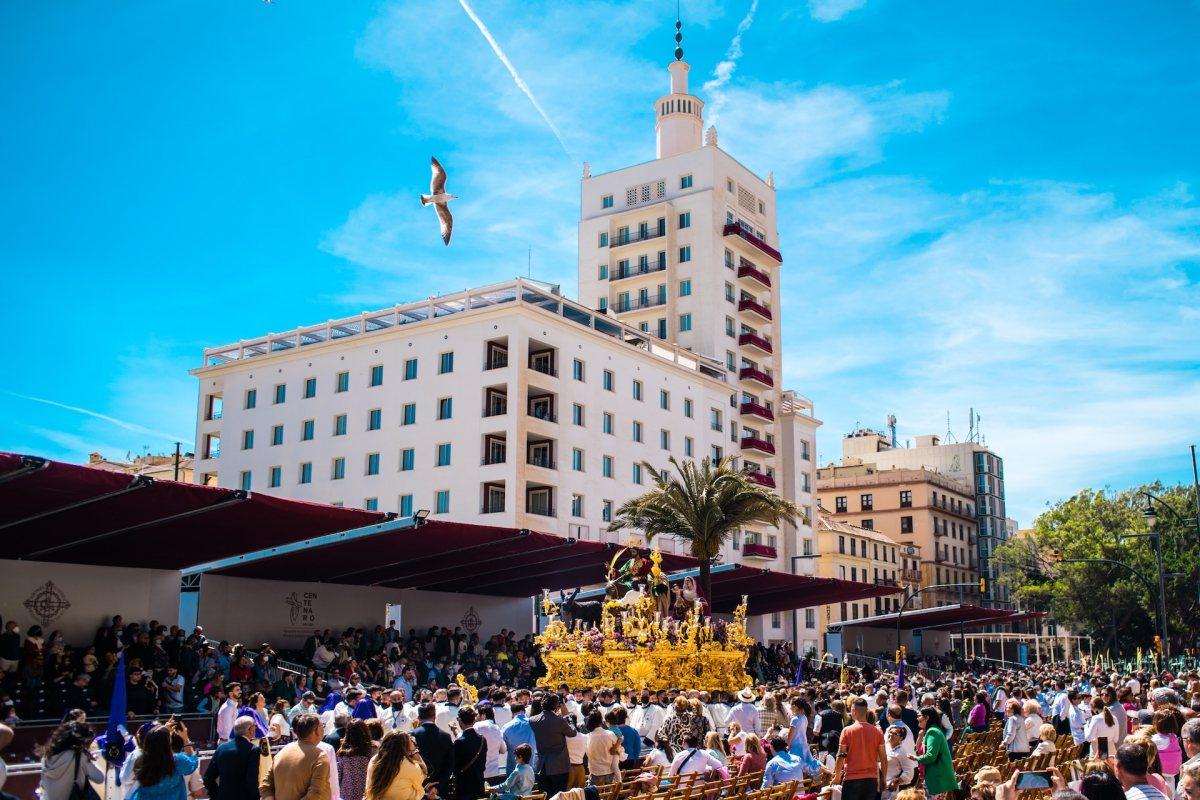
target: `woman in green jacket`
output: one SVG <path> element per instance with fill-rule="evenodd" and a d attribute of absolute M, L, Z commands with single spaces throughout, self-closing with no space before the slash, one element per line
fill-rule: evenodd
<path fill-rule="evenodd" d="M 909 757 L 924 766 L 924 778 L 927 798 L 933 800 L 947 793 L 957 791 L 959 787 L 956 779 L 950 747 L 941 726 L 940 712 L 934 707 L 925 707 L 919 713 L 919 723 L 922 736 L 923 754 Z"/>

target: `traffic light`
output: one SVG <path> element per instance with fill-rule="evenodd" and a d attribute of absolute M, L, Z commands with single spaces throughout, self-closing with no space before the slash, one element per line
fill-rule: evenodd
<path fill-rule="evenodd" d="M 1159 635 L 1154 635 L 1154 648 L 1157 653 L 1161 655 L 1163 652 L 1163 646 L 1162 637 Z"/>
<path fill-rule="evenodd" d="M 981 576 L 979 580 L 979 593 L 982 595 L 987 593 L 987 577 Z"/>

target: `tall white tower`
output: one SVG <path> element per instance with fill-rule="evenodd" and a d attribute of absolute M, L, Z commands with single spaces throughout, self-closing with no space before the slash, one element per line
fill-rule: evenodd
<path fill-rule="evenodd" d="M 699 148 L 703 142 L 703 120 L 702 116 L 703 102 L 688 92 L 688 74 L 690 67 L 683 59 L 681 21 L 677 19 L 675 36 L 676 46 L 674 53 L 676 60 L 669 65 L 670 81 L 670 93 L 658 99 L 655 104 L 657 159 L 667 158 Z"/>

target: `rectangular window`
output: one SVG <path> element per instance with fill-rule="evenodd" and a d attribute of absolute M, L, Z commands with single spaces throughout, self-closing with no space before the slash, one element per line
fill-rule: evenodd
<path fill-rule="evenodd" d="M 714 431 L 723 432 L 724 428 L 722 418 L 722 413 L 720 409 L 712 408 L 710 410 L 710 428 Z"/>
<path fill-rule="evenodd" d="M 452 419 L 452 398 L 446 397 L 448 398 L 440 398 L 438 402 L 438 419 L 441 420 Z"/>
<path fill-rule="evenodd" d="M 692 437 L 685 437 L 684 442 L 684 455 L 688 458 L 692 458 L 694 449 L 694 441 Z"/>
<path fill-rule="evenodd" d="M 900 492 L 900 506 L 903 508 L 908 508 L 912 507 L 912 492 L 909 490 L 904 490 Z"/>
<path fill-rule="evenodd" d="M 690 262 L 691 258 L 691 246 L 683 246 L 679 248 L 678 263 L 683 263 Z"/>
<path fill-rule="evenodd" d="M 689 313 L 679 315 L 679 328 L 680 332 L 687 332 L 692 330 L 692 315 Z"/>
<path fill-rule="evenodd" d="M 693 176 L 690 174 L 681 176 L 680 181 L 680 188 L 685 189 L 692 188 L 693 184 Z"/>
<path fill-rule="evenodd" d="M 660 408 L 664 410 L 670 410 L 670 393 L 666 390 L 660 390 Z"/>
<path fill-rule="evenodd" d="M 670 432 L 665 429 L 660 429 L 660 449 L 666 450 L 670 451 Z"/>
<path fill-rule="evenodd" d="M 281 486 L 281 473 L 282 471 L 280 466 L 272 466 L 269 471 L 269 486 L 272 488 L 276 488 Z"/>
<path fill-rule="evenodd" d="M 370 368 L 369 387 L 376 387 L 382 385 L 383 381 L 383 365 L 375 365 Z"/>
<path fill-rule="evenodd" d="M 571 515 L 575 517 L 583 517 L 583 496 L 578 494 L 573 494 L 571 500 Z"/>
<path fill-rule="evenodd" d="M 598 297 L 596 306 L 597 310 L 602 312 L 607 310 L 608 306 L 608 299 L 606 296 Z"/>
<path fill-rule="evenodd" d="M 811 460 L 810 453 L 810 443 L 806 440 L 801 440 L 800 444 L 801 446 L 801 453 L 800 455 L 801 459 L 807 461 Z"/>
<path fill-rule="evenodd" d="M 683 297 L 690 296 L 692 292 L 692 283 L 690 279 L 679 281 L 679 288 L 678 293 L 679 297 Z"/>
<path fill-rule="evenodd" d="M 365 474 L 370 476 L 379 474 L 380 464 L 380 453 L 371 453 L 367 455 Z"/>
<path fill-rule="evenodd" d="M 240 474 L 240 488 L 244 491 L 250 491 L 252 482 L 252 471 L 242 471 Z"/>
<path fill-rule="evenodd" d="M 602 521 L 611 523 L 613 515 L 613 501 L 609 500 L 604 500 L 602 503 Z"/>
<path fill-rule="evenodd" d="M 642 423 L 638 421 L 634 421 L 632 424 L 632 437 L 634 442 L 643 442 L 643 430 Z"/>
<path fill-rule="evenodd" d="M 584 426 L 584 407 L 578 403 L 572 405 L 572 424 L 579 426 Z"/>
<path fill-rule="evenodd" d="M 454 372 L 454 353 L 451 351 L 447 352 L 441 353 L 439 359 L 439 374 L 448 374 Z"/>
<path fill-rule="evenodd" d="M 713 445 L 710 449 L 710 458 L 714 464 L 720 461 L 723 457 L 723 450 L 721 447 Z"/>
<path fill-rule="evenodd" d="M 602 458 L 602 476 L 608 478 L 613 478 L 613 457 L 605 454 Z"/>
<path fill-rule="evenodd" d="M 835 512 L 846 512 L 848 509 L 848 502 L 846 496 L 837 496 L 835 499 Z"/>
<path fill-rule="evenodd" d="M 366 498 L 364 501 L 364 509 L 370 511 L 378 511 L 378 499 L 373 497 L 371 498 Z"/>
<path fill-rule="evenodd" d="M 579 359 L 574 359 L 572 371 L 573 379 L 577 381 L 585 381 L 585 366 L 583 361 Z"/>
<path fill-rule="evenodd" d="M 413 514 L 412 494 L 406 494 L 399 497 L 399 515 L 403 517 L 411 517 Z"/>
<path fill-rule="evenodd" d="M 403 380 L 416 380 L 418 373 L 418 359 L 414 358 L 410 358 L 405 361 L 404 366 L 404 375 Z"/>
<path fill-rule="evenodd" d="M 308 484 L 312 482 L 312 462 L 304 462 L 300 464 L 299 477 L 299 484 Z"/>
<path fill-rule="evenodd" d="M 348 371 L 344 371 L 337 373 L 336 378 L 335 392 L 340 393 L 348 391 L 349 387 L 349 379 L 350 375 Z"/>
<path fill-rule="evenodd" d="M 315 428 L 315 421 L 310 419 L 302 421 L 302 430 L 301 441 L 310 441 L 314 438 Z"/>
<path fill-rule="evenodd" d="M 634 400 L 639 401 L 643 401 L 643 386 L 642 382 L 638 380 L 634 380 L 632 383 L 632 395 Z"/>
<path fill-rule="evenodd" d="M 245 450 L 253 449 L 254 443 L 254 430 L 243 430 L 242 445 L 242 449 Z"/>
<path fill-rule="evenodd" d="M 442 443 L 437 446 L 436 466 L 447 466 L 451 464 L 451 456 L 452 448 L 450 443 Z"/>
<path fill-rule="evenodd" d="M 607 391 L 614 391 L 614 382 L 615 380 L 613 371 L 608 370 L 604 370 L 602 378 L 602 388 Z"/>
<path fill-rule="evenodd" d="M 284 438 L 284 425 L 275 425 L 272 429 L 271 442 L 272 446 L 282 445 Z"/>
<path fill-rule="evenodd" d="M 367 431 L 373 431 L 381 429 L 381 409 L 372 409 L 368 411 L 368 422 Z"/>
<path fill-rule="evenodd" d="M 415 455 L 415 450 L 412 448 L 406 448 L 401 451 L 400 458 L 400 471 L 411 471 L 414 469 Z"/>
<path fill-rule="evenodd" d="M 334 459 L 333 458 L 331 474 L 333 480 L 339 480 L 345 477 L 345 457 L 339 457 Z"/>
<path fill-rule="evenodd" d="M 860 525 L 861 527 L 868 530 L 873 530 L 873 519 L 862 519 Z M 864 556 L 865 554 L 865 542 L 864 544 Z"/>
<path fill-rule="evenodd" d="M 416 403 L 406 403 L 402 408 L 402 425 L 413 425 L 416 421 Z"/>
<path fill-rule="evenodd" d="M 584 471 L 584 452 L 578 448 L 573 448 L 572 453 L 572 469 L 575 471 Z"/>
<path fill-rule="evenodd" d="M 336 416 L 335 415 L 334 430 L 334 435 L 337 436 L 346 435 L 348 427 L 347 416 L 346 414 L 341 414 Z"/>
<path fill-rule="evenodd" d="M 601 199 L 602 209 L 607 209 L 613 207 L 613 195 L 609 194 L 610 195 L 604 195 Z"/>
<path fill-rule="evenodd" d="M 245 397 L 244 408 L 248 410 L 256 408 L 257 394 L 256 389 L 248 389 L 245 393 Z"/>
<path fill-rule="evenodd" d="M 683 411 L 685 418 L 692 418 L 694 412 L 693 401 L 689 398 L 684 399 Z"/>
<path fill-rule="evenodd" d="M 304 393 L 304 398 L 308 399 L 316 396 L 317 381 L 315 377 L 310 377 L 305 380 Z"/>
<path fill-rule="evenodd" d="M 604 263 L 605 264 L 599 264 L 597 272 L 598 276 L 598 280 L 604 281 L 609 279 L 609 268 L 608 264 Z"/>
<path fill-rule="evenodd" d="M 450 494 L 449 490 L 438 490 L 435 495 L 435 513 L 442 514 L 450 513 Z"/>
<path fill-rule="evenodd" d="M 641 464 L 635 462 L 632 466 L 632 479 L 634 483 L 639 485 L 643 483 L 643 469 Z"/>
<path fill-rule="evenodd" d="M 683 212 L 678 215 L 678 227 L 681 229 L 689 228 L 691 225 L 691 217 L 690 212 Z"/>
<path fill-rule="evenodd" d="M 724 285 L 726 301 L 732 303 L 736 302 L 736 299 L 733 285 L 727 281 Z"/>
<path fill-rule="evenodd" d="M 608 247 L 609 243 L 609 234 L 607 231 L 599 232 L 598 241 L 598 247 Z"/>
<path fill-rule="evenodd" d="M 277 384 L 274 388 L 274 404 L 281 404 L 285 402 L 286 398 L 286 384 Z"/>
<path fill-rule="evenodd" d="M 865 511 L 873 510 L 873 498 L 872 494 L 862 494 L 860 497 L 860 510 Z"/>
<path fill-rule="evenodd" d="M 606 434 L 613 434 L 613 415 L 608 412 L 604 412 L 602 418 L 602 432 Z"/>

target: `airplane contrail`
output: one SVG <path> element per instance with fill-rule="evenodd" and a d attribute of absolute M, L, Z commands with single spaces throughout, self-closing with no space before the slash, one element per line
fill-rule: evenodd
<path fill-rule="evenodd" d="M 563 137 L 555 124 L 550 118 L 503 50 L 485 25 L 466 0 L 458 0 L 460 5 L 487 41 L 495 54 L 506 68 L 517 86 L 525 95 L 545 122 L 568 157 L 576 158 L 565 142 Z"/>
<path fill-rule="evenodd" d="M 13 392 L 6 392 L 12 396 L 22 399 L 70 411 L 105 421 L 129 431 L 162 439 L 167 441 L 193 444 L 191 437 L 179 436 L 152 429 L 85 408 L 70 405 L 44 398 L 25 395 Z"/>
<path fill-rule="evenodd" d="M 715 124 L 721 109 L 725 103 L 726 97 L 722 89 L 730 80 L 743 53 L 741 42 L 743 34 L 749 29 L 753 22 L 757 9 L 759 0 L 752 0 L 750 7 L 738 26 L 725 57 L 714 69 L 714 77 L 705 83 L 703 89 L 714 99 L 710 105 L 710 124 Z"/>

